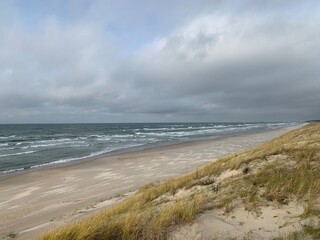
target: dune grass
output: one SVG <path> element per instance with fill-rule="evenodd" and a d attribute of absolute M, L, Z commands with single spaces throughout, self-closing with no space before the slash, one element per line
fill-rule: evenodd
<path fill-rule="evenodd" d="M 149 184 L 142 188 L 135 194 L 122 202 L 100 212 L 86 219 L 54 230 L 39 237 L 42 240 L 65 239 L 155 239 L 167 239 L 171 230 L 176 226 L 192 222 L 198 214 L 210 208 L 223 208 L 227 211 L 231 211 L 232 202 L 236 199 L 242 201 L 249 211 L 257 211 L 259 207 L 268 202 L 276 201 L 284 205 L 293 198 L 305 204 L 304 218 L 313 215 L 320 216 L 320 209 L 317 203 L 320 197 L 320 123 L 313 123 L 288 133 L 282 136 L 251 150 L 231 155 L 210 163 L 187 175 L 165 181 L 159 184 Z M 235 170 L 240 173 L 221 182 L 212 179 L 217 179 L 223 172 Z M 306 227 L 303 234 L 318 234 L 319 229 Z M 177 194 L 183 190 L 189 193 L 181 196 Z M 156 201 L 167 195 L 166 201 Z"/>

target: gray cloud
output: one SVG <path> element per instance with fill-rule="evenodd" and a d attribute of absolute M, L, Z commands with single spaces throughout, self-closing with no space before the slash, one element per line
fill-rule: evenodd
<path fill-rule="evenodd" d="M 319 35 L 316 29 L 320 26 L 319 19 L 315 18 L 310 22 L 288 20 L 280 22 L 256 19 L 237 19 L 236 23 L 221 20 L 224 25 L 216 27 L 215 17 L 207 16 L 197 22 L 194 26 L 190 25 L 181 31 L 156 42 L 149 54 L 144 53 L 140 64 L 135 71 L 141 74 L 137 76 L 136 84 L 142 88 L 149 88 L 150 94 L 160 102 L 164 99 L 172 98 L 172 101 L 190 101 L 189 108 L 183 110 L 194 114 L 196 105 L 200 114 L 212 119 L 269 120 L 282 120 L 312 118 L 318 118 L 317 104 L 320 98 L 317 93 L 320 89 L 320 83 L 318 79 L 319 67 Z M 168 112 L 172 112 L 172 105 L 168 103 Z M 215 31 L 221 27 L 222 31 Z"/>
<path fill-rule="evenodd" d="M 284 1 L 279 6 L 276 1 L 244 1 L 236 6 L 232 6 L 231 2 L 209 1 L 202 5 L 194 1 L 186 2 L 186 8 L 169 7 L 169 3 L 159 2 L 138 8 L 130 4 L 120 11 L 126 2 L 108 3 L 108 9 L 105 1 L 97 1 L 86 9 L 76 10 L 83 14 L 83 19 L 72 22 L 62 22 L 54 16 L 47 17 L 37 32 L 31 32 L 10 6 L 11 14 L 7 14 L 5 19 L 13 24 L 0 24 L 1 37 L 0 54 L 0 122 L 59 122 L 166 121 L 237 121 L 302 120 L 320 117 L 319 107 L 320 97 L 319 65 L 320 59 L 319 8 L 317 2 Z M 105 30 L 118 19 L 114 14 L 119 12 L 122 17 L 118 27 L 122 29 L 141 23 L 137 30 L 153 35 L 153 41 L 147 42 L 133 54 L 123 53 L 115 32 Z M 150 13 L 166 8 L 170 9 L 169 20 L 164 20 L 161 11 L 155 16 L 159 22 L 155 24 L 162 36 L 141 29 Z M 137 37 L 131 28 L 127 35 Z M 111 15 L 103 16 L 105 8 Z M 315 3 L 314 7 L 310 10 L 310 3 Z M 151 36 L 142 36 L 143 41 Z"/>

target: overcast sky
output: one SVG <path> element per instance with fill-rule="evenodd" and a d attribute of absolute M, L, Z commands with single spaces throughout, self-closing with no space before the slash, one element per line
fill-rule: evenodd
<path fill-rule="evenodd" d="M 123 122 L 211 121 L 294 121 L 320 118 L 320 1 L 268 0 L 229 1 L 215 0 L 164 0 L 160 1 L 144 0 L 68 0 L 34 1 L 0 0 L 0 123 Z"/>

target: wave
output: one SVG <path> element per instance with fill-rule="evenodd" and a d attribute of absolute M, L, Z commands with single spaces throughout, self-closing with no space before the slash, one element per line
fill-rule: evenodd
<path fill-rule="evenodd" d="M 245 124 L 241 123 L 243 124 L 232 124 L 228 125 L 224 124 L 225 125 L 216 124 L 205 126 L 182 126 L 177 128 L 175 127 L 152 128 L 135 129 L 138 130 L 136 133 L 141 134 L 147 132 L 172 132 L 191 132 L 199 130 L 203 130 L 203 129 L 207 130 L 212 129 L 212 130 L 223 129 L 227 129 L 232 128 L 232 130 L 236 129 L 237 128 L 241 128 L 250 126 L 257 127 L 261 127 L 261 124 Z"/>
<path fill-rule="evenodd" d="M 4 151 L 13 150 L 16 148 L 12 147 L 6 147 L 4 148 L 0 148 L 0 151 Z"/>
<path fill-rule="evenodd" d="M 18 169 L 14 169 L 6 170 L 1 172 L 2 174 L 6 174 L 16 172 L 25 170 L 25 168 L 16 168 Z"/>
<path fill-rule="evenodd" d="M 11 135 L 9 136 L 0 136 L 0 139 L 5 139 L 14 138 L 17 136 L 15 135 Z"/>
<path fill-rule="evenodd" d="M 32 145 L 21 147 L 22 149 L 35 148 L 51 147 L 57 146 L 62 144 L 58 144 L 58 143 L 56 144 L 44 144 Z"/>
<path fill-rule="evenodd" d="M 34 165 L 29 167 L 20 168 L 5 170 L 1 172 L 0 173 L 2 174 L 6 174 L 16 172 L 23 171 L 27 169 L 32 169 L 44 167 L 53 165 L 66 163 L 78 160 L 81 160 L 90 158 L 108 153 L 113 152 L 111 151 L 119 150 L 131 147 L 136 147 L 144 145 L 142 144 L 129 144 L 131 145 L 127 145 L 122 148 L 116 149 L 106 149 L 101 151 L 95 152 L 85 156 L 79 157 L 70 158 L 62 159 L 46 163 Z M 35 151 L 29 151 L 30 153 Z M 2 156 L 1 154 L 0 157 Z"/>
<path fill-rule="evenodd" d="M 114 135 L 109 135 L 113 138 L 127 138 L 134 137 L 134 134 L 122 134 L 124 135 L 116 134 L 112 134 Z"/>
<path fill-rule="evenodd" d="M 19 155 L 30 154 L 35 152 L 37 151 L 27 151 L 25 152 L 21 152 L 9 154 L 6 154 L 0 155 L 0 157 L 14 156 Z"/>
<path fill-rule="evenodd" d="M 180 129 L 182 128 L 170 127 L 163 127 L 159 128 L 143 128 L 142 130 L 147 131 L 156 131 L 171 130 L 175 130 Z M 140 130 L 142 129 L 134 129 L 136 130 Z"/>
<path fill-rule="evenodd" d="M 64 138 L 62 139 L 56 139 L 44 140 L 40 140 L 23 143 L 24 146 L 20 147 L 21 149 L 38 148 L 47 148 L 59 146 L 63 146 L 65 145 L 69 147 L 83 145 L 83 146 L 87 146 L 87 142 L 84 140 L 74 139 L 68 138 Z M 18 144 L 15 145 L 21 145 L 22 143 Z"/>
<path fill-rule="evenodd" d="M 43 140 L 39 140 L 32 142 L 29 143 L 43 143 L 58 142 L 64 142 L 73 141 L 76 139 L 68 138 L 59 138 L 61 139 L 55 139 Z"/>
<path fill-rule="evenodd" d="M 29 167 L 32 168 L 38 168 L 53 165 L 57 164 L 61 164 L 73 161 L 86 159 L 101 155 L 112 152 L 112 151 L 124 149 L 131 147 L 136 147 L 144 145 L 142 144 L 131 144 L 126 146 L 125 146 L 121 148 L 116 149 L 106 149 L 101 151 L 95 152 L 85 156 L 79 157 L 70 158 L 62 159 L 46 163 L 36 165 Z"/>
<path fill-rule="evenodd" d="M 181 137 L 192 136 L 196 136 L 198 135 L 212 133 L 210 134 L 216 133 L 222 131 L 217 129 L 211 128 L 207 128 L 209 129 L 193 129 L 193 131 L 180 131 L 162 132 L 142 132 L 136 133 L 137 135 L 147 137 L 151 136 L 152 137 Z"/>
<path fill-rule="evenodd" d="M 22 149 L 37 148 L 47 148 L 66 145 L 69 147 L 73 147 L 86 146 L 90 146 L 84 141 L 71 141 L 69 142 L 54 143 L 42 144 L 29 145 L 27 146 L 21 147 Z"/>

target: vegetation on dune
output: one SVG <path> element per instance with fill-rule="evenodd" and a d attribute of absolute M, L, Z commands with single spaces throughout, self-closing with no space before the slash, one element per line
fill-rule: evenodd
<path fill-rule="evenodd" d="M 167 239 L 170 232 L 175 226 L 192 222 L 200 212 L 213 208 L 223 208 L 226 212 L 231 211 L 235 200 L 240 201 L 248 211 L 259 213 L 259 208 L 272 202 L 276 202 L 280 204 L 286 204 L 294 199 L 304 205 L 304 212 L 301 218 L 306 218 L 312 216 L 320 216 L 320 123 L 312 123 L 297 130 L 287 133 L 282 136 L 251 150 L 231 155 L 206 165 L 193 173 L 158 184 L 150 184 L 140 189 L 137 193 L 118 204 L 102 211 L 87 219 L 63 227 L 40 236 L 39 239 L 45 240 L 60 239 Z M 320 230 L 318 226 L 306 226 L 299 232 L 293 233 L 284 239 L 300 239 L 299 235 L 318 238 Z"/>

